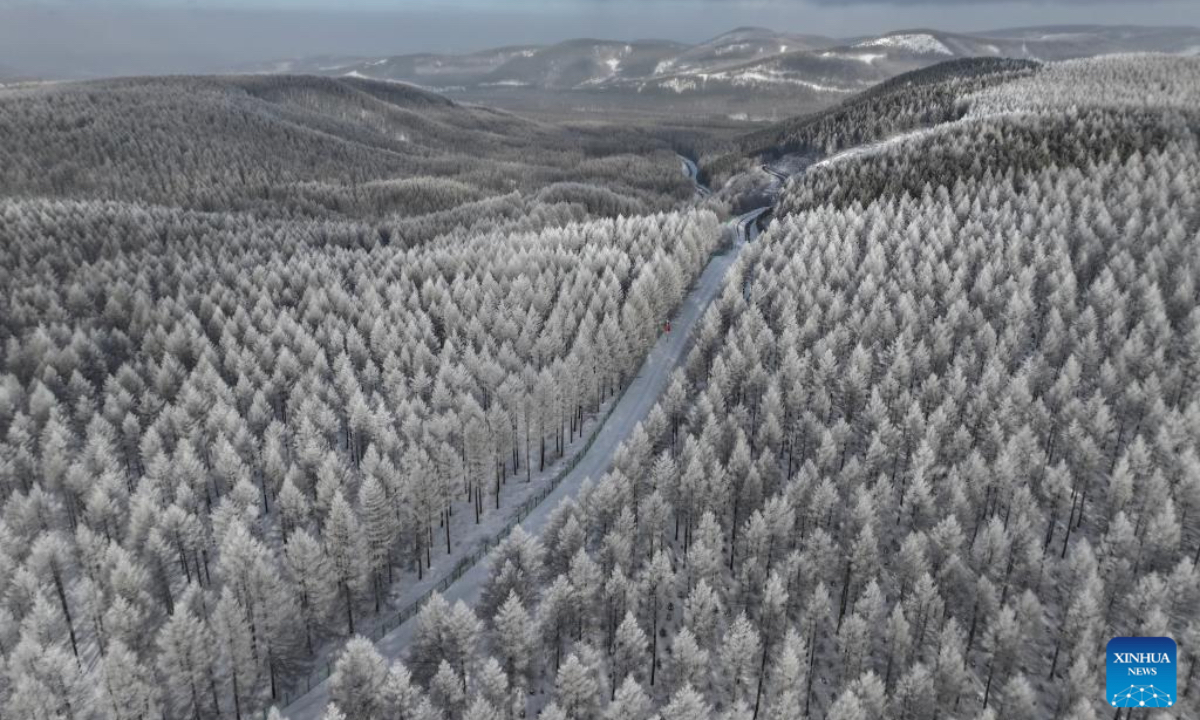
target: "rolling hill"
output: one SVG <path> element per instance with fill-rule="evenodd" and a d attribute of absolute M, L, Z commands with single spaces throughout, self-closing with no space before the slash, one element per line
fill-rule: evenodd
<path fill-rule="evenodd" d="M 666 143 L 634 130 L 568 127 L 521 118 L 499 110 L 463 104 L 411 86 L 365 79 L 285 75 L 141 78 L 13 87 L 0 90 L 0 132 L 8 141 L 0 152 L 0 193 L 21 196 L 41 195 L 170 204 L 201 210 L 252 210 L 268 214 L 334 216 L 424 215 L 509 193 L 536 194 L 557 186 L 572 189 L 564 194 L 603 214 L 646 210 L 645 198 L 664 208 L 691 194 Z"/>
<path fill-rule="evenodd" d="M 245 72 L 297 72 L 372 78 L 410 83 L 449 92 L 461 97 L 510 108 L 541 104 L 549 94 L 575 111 L 633 108 L 662 113 L 698 112 L 748 119 L 771 119 L 827 107 L 891 77 L 953 59 L 985 57 L 1049 61 L 1116 53 L 1153 51 L 1181 54 L 1200 53 L 1200 29 L 1123 26 L 1047 26 L 969 33 L 916 29 L 842 40 L 749 27 L 739 28 L 693 46 L 662 40 L 621 41 L 576 39 L 546 46 L 505 47 L 462 55 L 422 54 L 375 58 L 317 58 L 292 60 L 238 68 Z"/>

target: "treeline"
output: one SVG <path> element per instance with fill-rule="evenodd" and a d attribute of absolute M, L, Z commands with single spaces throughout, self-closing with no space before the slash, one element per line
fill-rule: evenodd
<path fill-rule="evenodd" d="M 353 633 L 501 504 L 501 493 L 559 459 L 600 405 L 620 390 L 720 238 L 716 218 L 708 211 L 577 222 L 534 232 L 447 232 L 411 248 L 397 247 L 375 225 L 314 220 L 283 221 L 110 202 L 11 199 L 0 202 L 0 348 L 0 715 L 24 718 L 252 718 L 339 639 Z"/>
<path fill-rule="evenodd" d="M 702 163 L 716 185 L 721 185 L 731 176 L 756 164 L 790 154 L 831 155 L 841 150 L 879 140 L 907 130 L 935 125 L 961 117 L 968 110 L 962 99 L 973 92 L 1035 74 L 1040 66 L 1034 62 L 1010 59 L 976 58 L 953 60 L 892 78 L 829 109 L 782 122 L 740 138 L 733 149 Z"/>
<path fill-rule="evenodd" d="M 967 174 L 923 192 L 886 195 L 867 203 L 797 205 L 745 252 L 717 304 L 706 314 L 687 362 L 640 430 L 619 450 L 613 471 L 560 506 L 538 539 L 517 532 L 495 552 L 479 608 L 434 601 L 422 613 L 408 660 L 389 666 L 366 641 L 355 644 L 338 663 L 327 717 L 519 718 L 526 710 L 554 720 L 968 718 L 1112 718 L 1102 690 L 1105 642 L 1118 635 L 1175 637 L 1181 648 L 1173 716 L 1192 717 L 1200 689 L 1200 272 L 1200 150 L 1190 141 L 1069 167 L 1044 162 L 1017 183 L 1010 174 Z M 1080 114 L 1077 143 L 1103 133 Z M 924 165 L 925 146 L 892 162 Z"/>
<path fill-rule="evenodd" d="M 869 203 L 879 198 L 918 197 L 940 185 L 952 187 L 964 179 L 1006 178 L 1020 189 L 1036 182 L 1042 171 L 1049 167 L 1086 169 L 1107 161 L 1188 148 L 1196 144 L 1200 113 L 1150 110 L 1121 111 L 1104 108 L 1081 108 L 1066 112 L 1019 116 L 997 116 L 958 124 L 853 158 L 852 162 L 835 161 L 816 165 L 795 181 L 778 209 L 781 215 L 827 205 L 846 208 Z M 1088 133 L 1079 133 L 1080 126 L 1088 128 Z"/>
<path fill-rule="evenodd" d="M 1039 73 L 962 98 L 963 122 L 949 123 L 908 140 L 890 144 L 843 163 L 837 160 L 816 165 L 798 179 L 780 206 L 780 215 L 829 204 L 841 207 L 870 203 L 873 199 L 908 195 L 916 197 L 939 185 L 951 187 L 963 178 L 1005 177 L 1019 189 L 1035 181 L 1044 168 L 1088 168 L 1104 162 L 1163 152 L 1189 152 L 1200 139 L 1200 62 L 1193 58 L 1138 56 L 1093 59 L 1050 65 Z"/>
<path fill-rule="evenodd" d="M 1145 54 L 1096 57 L 1046 65 L 1044 71 L 1019 78 L 1010 83 L 995 85 L 976 93 L 969 98 L 974 116 L 1010 112 L 1047 112 L 1078 107 L 1100 107 L 1130 109 L 1185 110 L 1195 111 L 1200 91 L 1196 57 L 1190 56 Z"/>
<path fill-rule="evenodd" d="M 617 206 L 652 212 L 666 210 L 690 196 L 690 187 L 677 171 L 665 142 L 637 129 L 568 127 L 530 121 L 496 110 L 458 105 L 440 96 L 403 85 L 347 78 L 251 76 L 129 79 L 11 89 L 0 100 L 0 133 L 7 139 L 0 151 L 0 192 L 10 196 L 134 201 L 204 211 L 243 211 L 266 217 L 306 217 L 336 219 L 405 218 L 444 211 L 472 201 L 516 191 L 529 195 L 556 183 L 588 183 L 619 195 L 620 202 L 592 203 L 604 211 Z"/>
<path fill-rule="evenodd" d="M 552 205 L 517 192 L 511 192 L 460 205 L 456 207 L 411 218 L 393 218 L 381 226 L 381 242 L 385 244 L 395 243 L 406 247 L 426 242 L 436 237 L 451 234 L 466 236 L 482 233 L 514 233 L 527 232 L 587 220 L 588 208 L 578 204 L 560 204 Z"/>

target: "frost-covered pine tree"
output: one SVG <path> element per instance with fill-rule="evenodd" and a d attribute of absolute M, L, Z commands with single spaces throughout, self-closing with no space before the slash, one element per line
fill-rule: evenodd
<path fill-rule="evenodd" d="M 387 691 L 391 678 L 385 660 L 369 640 L 361 636 L 355 636 L 349 640 L 338 658 L 329 682 L 329 694 L 331 702 L 340 708 L 350 717 L 372 720 L 384 717 L 387 700 Z"/>
<path fill-rule="evenodd" d="M 703 693 L 709 688 L 710 684 L 711 655 L 709 651 L 700 647 L 695 636 L 689 628 L 685 627 L 679 631 L 675 638 L 672 650 L 674 670 L 674 682 L 678 687 L 688 683 Z"/>
<path fill-rule="evenodd" d="M 375 612 L 379 611 L 385 595 L 393 579 L 392 566 L 392 548 L 395 538 L 398 534 L 391 503 L 381 482 L 371 474 L 367 474 L 359 488 L 358 501 L 362 513 L 363 523 L 363 534 L 367 550 L 369 570 L 375 605 Z"/>
<path fill-rule="evenodd" d="M 68 598 L 67 575 L 71 570 L 72 559 L 71 554 L 71 545 L 57 532 L 40 534 L 30 552 L 28 562 L 34 573 L 50 585 L 59 604 L 73 653 L 77 658 L 79 653 L 75 627 Z"/>
<path fill-rule="evenodd" d="M 594 720 L 597 715 L 600 700 L 598 682 L 590 670 L 582 663 L 577 655 L 573 653 L 566 658 L 557 674 L 555 684 L 555 698 L 567 717 L 582 720 Z"/>
<path fill-rule="evenodd" d="M 709 651 L 716 650 L 719 624 L 724 614 L 722 603 L 718 595 L 708 584 L 706 580 L 700 579 L 684 602 L 684 621 L 687 628 L 692 631 L 700 648 Z"/>
<path fill-rule="evenodd" d="M 846 690 L 840 695 L 830 708 L 827 716 L 829 720 L 867 720 L 867 715 L 857 695 L 852 690 Z"/>
<path fill-rule="evenodd" d="M 455 672 L 450 663 L 443 658 L 429 685 L 429 697 L 445 716 L 452 718 L 460 717 L 465 707 L 467 699 L 462 676 Z"/>
<path fill-rule="evenodd" d="M 481 696 L 475 698 L 469 705 L 463 715 L 463 720 L 502 720 L 503 716 L 492 704 L 487 698 Z"/>
<path fill-rule="evenodd" d="M 472 610 L 461 601 L 452 606 L 436 592 L 425 604 L 419 614 L 410 657 L 414 675 L 418 680 L 427 682 L 439 670 L 444 661 L 459 679 L 465 692 L 467 681 L 480 659 L 476 656 L 478 642 L 481 636 L 482 625 Z"/>
<path fill-rule="evenodd" d="M 739 701 L 753 701 L 761 651 L 761 641 L 759 633 L 744 613 L 740 613 L 731 624 L 725 634 L 720 651 L 721 671 L 728 690 L 728 696 L 731 703 Z"/>
<path fill-rule="evenodd" d="M 330 703 L 325 709 L 321 717 L 321 720 L 348 720 L 348 716 L 340 709 L 336 703 Z"/>
<path fill-rule="evenodd" d="M 164 698 L 174 714 L 182 718 L 199 718 L 220 712 L 214 668 L 215 657 L 211 631 L 187 606 L 177 605 L 175 611 L 158 633 L 157 643 L 166 693 Z"/>
<path fill-rule="evenodd" d="M 331 573 L 347 623 L 347 633 L 354 635 L 354 606 L 367 578 L 367 560 L 365 540 L 361 527 L 350 505 L 338 490 L 333 496 L 322 535 Z"/>
<path fill-rule="evenodd" d="M 653 707 L 650 699 L 643 688 L 632 676 L 626 678 L 618 688 L 609 705 L 605 708 L 603 716 L 605 720 L 649 720 Z"/>
<path fill-rule="evenodd" d="M 659 663 L 658 656 L 658 632 L 674 590 L 675 576 L 670 561 L 665 552 L 659 551 L 651 560 L 642 571 L 639 582 L 641 598 L 639 605 L 645 614 L 646 624 L 651 629 L 650 646 L 650 686 L 655 685 L 656 671 Z"/>
<path fill-rule="evenodd" d="M 532 679 L 532 675 L 537 665 L 536 661 L 537 640 L 535 624 L 523 606 L 519 597 L 514 589 L 500 608 L 493 621 L 494 627 L 494 645 L 501 654 L 503 670 L 510 683 L 529 683 Z"/>
<path fill-rule="evenodd" d="M 427 700 L 419 687 L 413 682 L 411 673 L 403 663 L 396 661 L 391 664 L 383 691 L 383 713 L 385 717 L 408 718 L 418 717 L 418 712 L 422 701 Z"/>
<path fill-rule="evenodd" d="M 509 599 L 510 593 L 516 592 L 522 604 L 528 607 L 534 598 L 544 571 L 544 549 L 539 539 L 526 533 L 518 524 L 508 536 L 494 549 L 489 557 L 491 571 L 482 592 L 479 610 L 482 617 L 489 618 Z"/>
<path fill-rule="evenodd" d="M 214 638 L 219 649 L 217 656 L 225 671 L 228 684 L 228 696 L 236 718 L 240 720 L 256 711 L 256 700 L 260 689 L 259 664 L 254 655 L 253 636 L 250 626 L 246 621 L 244 610 L 227 585 L 214 608 L 211 620 Z"/>
<path fill-rule="evenodd" d="M 161 691 L 151 670 L 145 666 L 123 642 L 117 640 L 110 644 L 101 663 L 101 682 L 97 689 L 98 699 L 95 707 L 109 720 L 136 720 L 161 713 Z"/>
<path fill-rule="evenodd" d="M 789 628 L 776 653 L 776 657 L 770 671 L 770 683 L 771 691 L 768 697 L 766 717 L 770 720 L 780 720 L 791 717 L 800 717 L 803 712 L 807 682 L 807 657 L 809 653 L 802 636 L 793 628 Z"/>
<path fill-rule="evenodd" d="M 335 589 L 327 555 L 317 540 L 301 527 L 289 536 L 284 558 L 291 580 L 290 585 L 303 629 L 306 648 L 309 655 L 313 652 L 315 638 L 319 637 L 329 620 Z"/>
<path fill-rule="evenodd" d="M 476 686 L 492 707 L 496 710 L 507 709 L 511 699 L 510 689 L 508 680 L 499 662 L 493 657 L 488 657 L 482 664 L 476 676 Z"/>
<path fill-rule="evenodd" d="M 661 714 L 662 720 L 701 720 L 711 717 L 712 709 L 698 692 L 689 685 L 685 685 L 672 696 L 669 703 L 662 709 Z"/>
<path fill-rule="evenodd" d="M 638 670 L 646 655 L 646 647 L 649 642 L 632 611 L 628 611 L 617 629 L 612 655 L 612 670 L 611 675 L 612 691 L 611 696 L 615 697 L 616 690 L 626 677 L 639 675 Z"/>
<path fill-rule="evenodd" d="M 553 666 L 556 673 L 561 666 L 561 656 L 564 639 L 569 631 L 569 624 L 574 612 L 572 604 L 572 588 L 566 577 L 560 575 L 547 589 L 538 608 L 537 623 L 542 642 L 554 660 Z"/>

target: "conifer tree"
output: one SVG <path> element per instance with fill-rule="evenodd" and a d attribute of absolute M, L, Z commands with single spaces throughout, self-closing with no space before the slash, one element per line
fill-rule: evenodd
<path fill-rule="evenodd" d="M 349 717 L 371 720 L 384 717 L 386 704 L 386 692 L 391 676 L 383 658 L 369 640 L 361 636 L 355 636 L 348 641 L 337 661 L 329 682 L 329 694 L 331 702 L 341 709 Z"/>
<path fill-rule="evenodd" d="M 500 609 L 494 620 L 495 632 L 495 644 L 502 656 L 502 665 L 509 683 L 530 682 L 536 665 L 535 656 L 537 639 L 535 627 L 514 589 Z"/>
<path fill-rule="evenodd" d="M 555 683 L 556 699 L 567 717 L 582 720 L 593 720 L 597 715 L 599 704 L 599 688 L 596 679 L 575 653 L 571 653 L 558 670 Z"/>
<path fill-rule="evenodd" d="M 345 612 L 348 633 L 354 635 L 354 610 L 355 602 L 367 576 L 365 539 L 360 525 L 352 509 L 339 490 L 333 496 L 323 534 L 331 575 L 339 592 L 339 600 Z"/>

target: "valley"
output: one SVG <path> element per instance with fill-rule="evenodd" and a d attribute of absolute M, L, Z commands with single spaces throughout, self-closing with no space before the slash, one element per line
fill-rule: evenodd
<path fill-rule="evenodd" d="M 571 40 L 462 53 L 309 57 L 231 68 L 229 73 L 0 84 L 0 714 L 37 720 L 855 720 L 1132 718 L 1103 687 L 1109 638 L 1173 638 L 1179 657 L 1165 717 L 1200 720 L 1200 59 L 1195 28 L 1080 25 L 957 32 L 920 29 L 842 37 L 742 27 L 704 42 Z"/>

